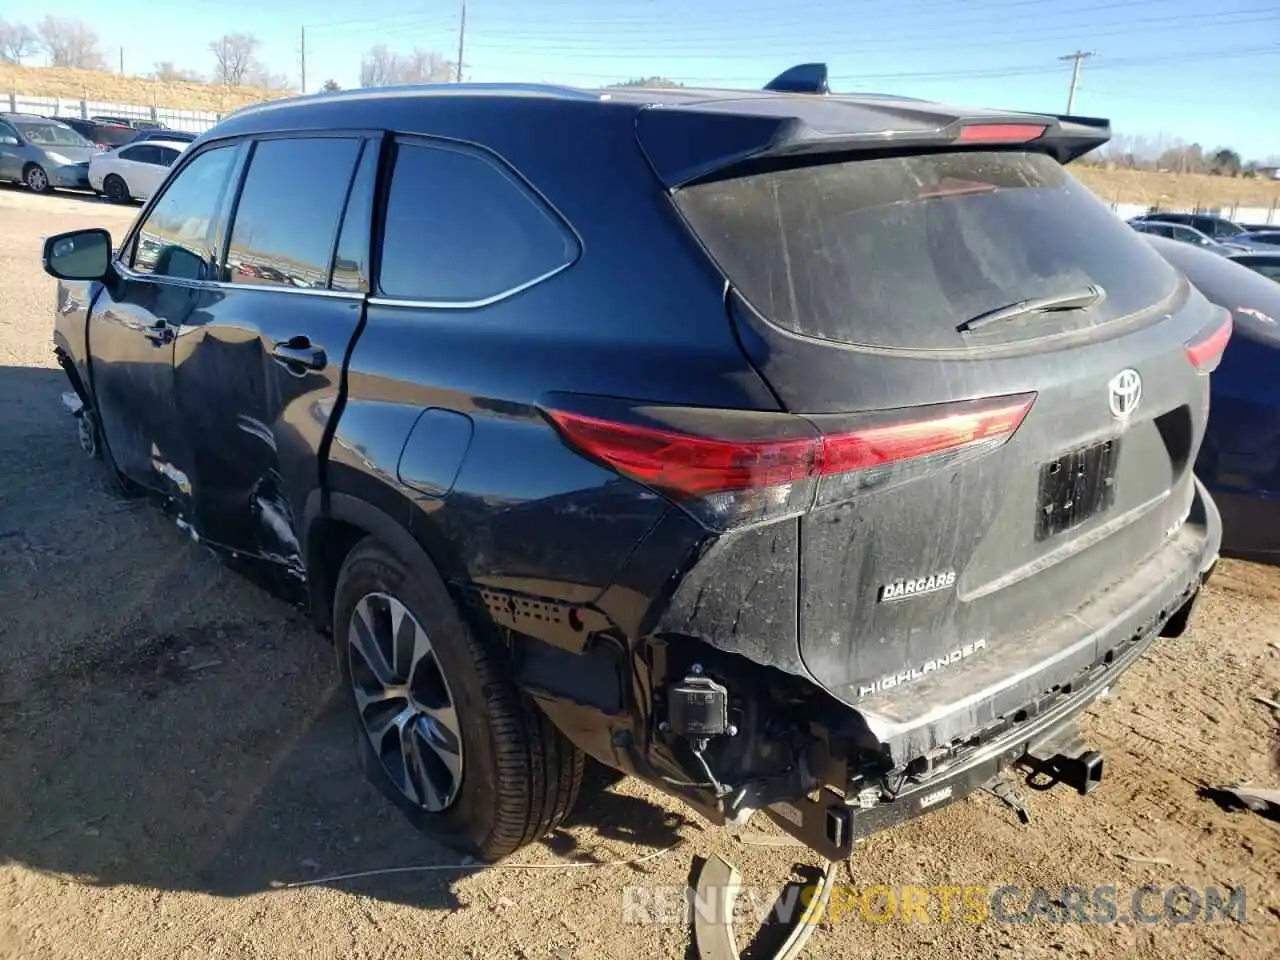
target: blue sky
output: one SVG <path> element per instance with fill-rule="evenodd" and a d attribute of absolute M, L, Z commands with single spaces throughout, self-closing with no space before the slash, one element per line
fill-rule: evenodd
<path fill-rule="evenodd" d="M 793 62 L 828 61 L 836 90 L 878 90 L 966 104 L 1052 111 L 1065 110 L 1071 65 L 1056 58 L 1080 48 L 1099 53 L 1084 64 L 1075 112 L 1110 117 L 1117 133 L 1178 136 L 1210 146 L 1230 145 L 1252 158 L 1280 155 L 1280 8 L 1274 0 L 993 0 L 803 0 L 794 4 L 774 0 L 469 0 L 463 74 L 474 81 L 544 81 L 596 86 L 634 76 L 663 75 L 691 83 L 757 87 Z M 299 77 L 299 28 L 306 24 L 309 90 L 331 77 L 345 87 L 357 84 L 361 53 L 378 42 L 406 52 L 416 46 L 457 58 L 459 0 L 364 0 L 357 4 L 323 0 L 59 0 L 57 15 L 86 20 L 97 29 L 114 65 L 123 45 L 126 72 L 145 73 L 161 58 L 206 72 L 213 66 L 208 41 L 226 32 L 253 32 L 262 42 L 261 56 L 273 71 Z M 30 3 L 0 0 L 0 19 L 31 21 L 41 15 Z"/>

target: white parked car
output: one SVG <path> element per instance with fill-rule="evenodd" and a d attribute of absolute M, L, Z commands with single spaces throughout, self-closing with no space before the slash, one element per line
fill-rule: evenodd
<path fill-rule="evenodd" d="M 131 199 L 147 200 L 164 180 L 169 168 L 189 144 L 177 141 L 149 140 L 142 143 L 131 143 L 112 150 L 94 155 L 90 160 L 88 173 L 90 186 L 113 202 L 125 202 Z"/>

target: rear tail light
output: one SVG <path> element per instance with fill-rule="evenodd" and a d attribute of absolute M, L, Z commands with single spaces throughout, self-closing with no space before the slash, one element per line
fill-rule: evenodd
<path fill-rule="evenodd" d="M 1187 357 L 1198 373 L 1205 374 L 1211 373 L 1219 364 L 1231 335 L 1233 327 L 1233 320 L 1230 313 L 1223 310 L 1224 317 L 1219 323 L 1203 331 L 1195 338 L 1184 345 Z"/>
<path fill-rule="evenodd" d="M 868 488 L 902 480 L 982 454 L 1005 443 L 1015 432 L 1034 402 L 1034 393 L 952 404 L 848 416 L 805 418 L 783 414 L 690 411 L 693 421 L 716 422 L 729 437 L 601 418 L 560 410 L 547 411 L 569 445 L 631 478 L 668 495 L 713 529 L 725 529 L 801 514 L 816 504 L 829 503 Z"/>
<path fill-rule="evenodd" d="M 972 124 L 962 127 L 956 139 L 962 143 L 1017 143 L 1031 141 L 1043 135 L 1047 128 L 1045 125 L 1006 123 L 992 123 L 990 124 Z"/>

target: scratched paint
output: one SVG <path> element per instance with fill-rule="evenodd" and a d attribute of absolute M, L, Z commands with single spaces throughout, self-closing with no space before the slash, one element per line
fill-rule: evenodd
<path fill-rule="evenodd" d="M 174 465 L 164 459 L 154 442 L 151 447 L 151 464 L 154 471 L 167 479 L 184 495 L 191 496 L 192 486 L 189 477 Z"/>

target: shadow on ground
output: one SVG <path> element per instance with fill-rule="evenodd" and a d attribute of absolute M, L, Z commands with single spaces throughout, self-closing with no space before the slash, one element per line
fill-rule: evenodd
<path fill-rule="evenodd" d="M 160 510 L 147 502 L 122 500 L 100 465 L 80 453 L 69 417 L 57 401 L 66 384 L 58 370 L 3 366 L 0 376 L 0 684 L 0 859 L 102 885 L 129 884 L 238 897 L 283 883 L 368 870 L 457 863 L 460 857 L 416 833 L 358 771 L 354 740 L 338 695 L 331 645 L 313 630 L 303 612 L 278 601 L 227 568 L 210 551 L 188 540 Z M 663 846 L 674 842 L 681 819 L 643 800 L 611 792 L 610 777 L 597 769 L 570 824 L 515 860 L 546 862 L 557 856 L 609 858 L 628 848 L 607 841 Z M 454 908 L 453 883 L 462 873 L 424 871 L 342 884 L 367 895 L 429 908 Z"/>
<path fill-rule="evenodd" d="M 82 201 L 87 204 L 92 204 L 112 206 L 114 205 L 104 197 L 89 190 L 69 190 L 60 188 L 42 196 L 33 194 L 24 184 L 10 181 L 0 181 L 0 190 L 25 193 L 31 195 L 34 200 L 47 199 L 64 199 Z M 131 200 L 128 204 L 118 205 L 125 209 L 140 206 L 140 202 Z"/>

